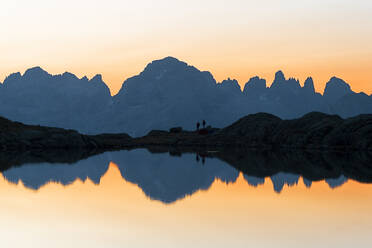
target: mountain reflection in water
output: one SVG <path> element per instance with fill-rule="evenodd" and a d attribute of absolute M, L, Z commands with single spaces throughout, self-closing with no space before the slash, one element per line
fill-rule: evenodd
<path fill-rule="evenodd" d="M 107 171 L 111 162 L 117 165 L 123 179 L 139 186 L 150 199 L 156 200 L 166 203 L 172 203 L 198 191 L 209 189 L 216 179 L 228 184 L 234 183 L 242 172 L 245 180 L 249 185 L 257 187 L 263 184 L 268 180 L 272 182 L 275 192 L 281 193 L 285 185 L 294 186 L 299 184 L 301 176 L 306 187 L 311 187 L 313 182 L 324 180 L 332 188 L 340 187 L 350 179 L 367 183 L 372 182 L 371 154 L 364 154 L 302 153 L 274 153 L 270 152 L 262 153 L 254 151 L 205 152 L 189 153 L 173 153 L 173 157 L 167 153 L 155 152 L 144 149 L 137 150 L 108 152 L 88 157 L 84 155 L 81 160 L 74 162 L 62 159 L 63 163 L 47 163 L 32 159 L 25 159 L 16 166 L 8 165 L 9 168 L 4 168 L 2 174 L 7 181 L 16 184 L 20 182 L 29 189 L 38 190 L 49 183 L 56 183 L 68 186 L 78 180 L 85 181 L 89 179 L 95 184 L 100 184 L 101 179 Z"/>

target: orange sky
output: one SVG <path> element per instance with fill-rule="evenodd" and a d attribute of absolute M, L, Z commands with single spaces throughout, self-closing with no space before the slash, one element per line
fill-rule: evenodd
<path fill-rule="evenodd" d="M 1 7 L 0 22 L 2 26 L 2 38 L 0 42 L 0 82 L 11 72 L 22 71 L 33 66 L 40 66 L 54 74 L 69 71 L 79 76 L 101 74 L 113 93 L 117 92 L 125 79 L 141 72 L 150 61 L 168 56 L 174 56 L 202 70 L 211 71 L 217 80 L 221 81 L 228 77 L 238 79 L 242 87 L 250 77 L 258 75 L 267 79 L 270 84 L 276 71 L 283 70 L 287 77 L 297 77 L 303 82 L 307 76 L 313 76 L 318 91 L 323 91 L 325 83 L 333 76 L 338 76 L 350 83 L 354 91 L 372 92 L 372 2 L 361 0 L 305 0 L 301 1 L 283 0 L 233 0 L 177 1 L 165 0 L 153 1 L 149 0 L 127 1 L 109 0 L 105 1 L 91 0 L 72 1 L 14 0 L 5 0 Z"/>

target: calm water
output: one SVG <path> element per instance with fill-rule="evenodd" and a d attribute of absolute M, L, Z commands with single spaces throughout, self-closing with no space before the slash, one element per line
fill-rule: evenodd
<path fill-rule="evenodd" d="M 0 180 L 0 234 L 2 247 L 102 247 L 352 247 L 369 247 L 372 241 L 372 184 L 368 184 L 364 177 L 358 181 L 335 172 L 334 168 L 321 165 L 317 159 L 313 165 L 302 165 L 309 169 L 305 174 L 284 170 L 287 165 L 271 164 L 275 157 L 266 164 L 259 159 L 249 157 L 256 162 L 242 172 L 235 168 L 241 168 L 241 159 L 200 157 L 193 154 L 183 154 L 179 157 L 165 153 L 153 154 L 146 150 L 136 150 L 104 153 L 70 164 L 28 163 L 3 171 Z M 318 172 L 322 168 L 333 176 L 322 180 L 311 170 L 314 165 Z M 361 169 L 357 166 L 349 175 L 355 175 L 355 171 Z M 271 171 L 273 167 L 281 169 Z"/>

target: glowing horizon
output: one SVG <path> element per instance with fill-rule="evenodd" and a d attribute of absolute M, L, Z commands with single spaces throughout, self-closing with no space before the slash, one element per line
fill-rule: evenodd
<path fill-rule="evenodd" d="M 117 93 L 125 79 L 138 74 L 149 62 L 168 56 L 173 56 L 203 71 L 210 71 L 218 82 L 230 77 L 238 80 L 242 87 L 252 77 L 256 75 L 266 79 L 269 86 L 276 71 L 282 70 L 287 77 L 299 78 L 301 85 L 308 76 L 313 77 L 316 90 L 322 92 L 327 81 L 333 76 L 340 77 L 350 84 L 355 92 L 372 93 L 372 15 L 372 2 L 364 1 L 337 0 L 314 1 L 234 0 L 227 2 L 222 0 L 188 1 L 180 1 L 160 0 L 155 2 L 150 0 L 126 1 L 109 0 L 104 2 L 96 0 L 71 1 L 15 0 L 3 2 L 0 17 L 4 39 L 0 39 L 0 81 L 13 72 L 22 72 L 31 67 L 40 66 L 52 74 L 59 74 L 68 71 L 80 77 L 86 75 L 91 78 L 96 74 L 102 74 L 113 95 Z"/>

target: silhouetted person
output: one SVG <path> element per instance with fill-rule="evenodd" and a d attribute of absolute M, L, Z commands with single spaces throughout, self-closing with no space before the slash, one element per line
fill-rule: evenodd
<path fill-rule="evenodd" d="M 200 123 L 198 121 L 196 125 L 197 126 L 197 130 L 199 130 L 200 126 Z"/>
<path fill-rule="evenodd" d="M 205 157 L 203 155 L 202 159 L 202 163 L 204 166 L 205 162 Z"/>
<path fill-rule="evenodd" d="M 196 154 L 196 160 L 198 163 L 200 159 L 198 154 Z"/>
<path fill-rule="evenodd" d="M 204 119 L 202 123 L 203 127 L 204 129 L 206 125 L 206 121 Z"/>

